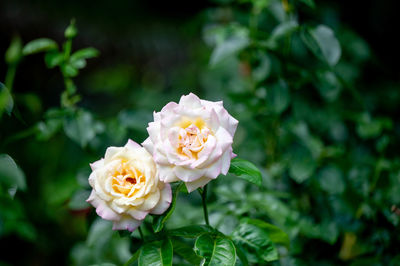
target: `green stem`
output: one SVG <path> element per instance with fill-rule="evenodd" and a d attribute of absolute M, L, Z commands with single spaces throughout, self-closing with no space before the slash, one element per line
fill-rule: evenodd
<path fill-rule="evenodd" d="M 7 72 L 5 79 L 5 85 L 8 89 L 10 93 L 12 90 L 13 85 L 16 71 L 17 67 L 17 64 L 10 64 L 8 69 Z"/>
<path fill-rule="evenodd" d="M 143 242 L 144 240 L 144 236 L 140 226 L 139 225 L 138 229 L 140 236 L 142 240 Z"/>
<path fill-rule="evenodd" d="M 207 194 L 207 185 L 205 185 L 203 189 L 198 191 L 200 192 L 202 198 L 202 202 L 204 215 L 206 225 L 210 226 L 209 222 L 207 206 L 206 200 Z"/>

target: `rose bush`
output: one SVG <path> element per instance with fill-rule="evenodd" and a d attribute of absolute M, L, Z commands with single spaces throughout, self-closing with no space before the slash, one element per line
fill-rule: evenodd
<path fill-rule="evenodd" d="M 188 191 L 190 192 L 205 185 L 211 180 L 217 178 L 220 173 L 226 175 L 229 169 L 231 159 L 236 156 L 232 151 L 232 144 L 238 121 L 234 118 L 224 109 L 222 101 L 214 102 L 199 99 L 195 94 L 191 93 L 186 96 L 182 96 L 178 104 L 174 102 L 170 102 L 159 112 L 154 112 L 154 122 L 149 123 L 147 130 L 149 134 L 143 145 L 148 151 L 152 153 L 158 168 L 160 180 L 167 183 L 181 180 L 184 181 Z"/>
<path fill-rule="evenodd" d="M 148 213 L 155 214 L 162 214 L 169 207 L 172 197 L 170 185 L 159 181 L 157 177 L 157 169 L 151 155 L 142 147 L 130 139 L 124 147 L 109 147 L 106 152 L 104 158 L 91 164 L 92 172 L 89 178 L 90 185 L 93 189 L 88 200 L 96 209 L 97 214 L 104 219 L 113 221 L 113 230 L 126 230 L 133 231 L 139 226 Z"/>

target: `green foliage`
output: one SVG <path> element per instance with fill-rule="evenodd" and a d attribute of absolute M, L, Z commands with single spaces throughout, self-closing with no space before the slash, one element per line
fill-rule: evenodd
<path fill-rule="evenodd" d="M 212 266 L 221 265 L 235 265 L 236 261 L 236 253 L 234 245 L 232 241 L 228 238 L 224 236 L 219 235 L 203 234 L 196 239 L 195 246 L 195 253 L 204 258 L 204 263 L 201 265 L 214 265 Z"/>
<path fill-rule="evenodd" d="M 230 167 L 229 172 L 236 175 L 241 178 L 258 186 L 262 186 L 262 177 L 260 172 L 256 166 L 250 162 L 242 159 L 237 158 L 233 158 L 231 162 L 231 166 Z"/>
<path fill-rule="evenodd" d="M 140 253 L 138 259 L 138 265 L 143 266 L 147 265 L 156 266 L 172 265 L 173 247 L 170 239 L 168 237 L 166 240 L 146 243 L 141 247 Z"/>
<path fill-rule="evenodd" d="M 58 47 L 57 43 L 53 40 L 46 38 L 42 38 L 34 40 L 30 42 L 29 42 L 24 46 L 22 51 L 24 55 L 28 55 L 37 53 L 45 51 L 54 50 L 58 49 Z"/>

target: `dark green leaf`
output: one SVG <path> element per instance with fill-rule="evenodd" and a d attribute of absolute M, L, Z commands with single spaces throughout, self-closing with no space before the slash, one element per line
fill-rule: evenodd
<path fill-rule="evenodd" d="M 177 238 L 173 238 L 172 240 L 173 248 L 174 253 L 178 254 L 181 257 L 187 261 L 192 265 L 200 265 L 202 258 L 196 255 L 196 254 L 191 246 Z"/>
<path fill-rule="evenodd" d="M 260 172 L 256 166 L 250 162 L 249 161 L 238 158 L 234 158 L 231 162 L 231 166 L 230 167 L 229 172 L 241 178 L 258 186 L 262 186 L 262 176 Z"/>
<path fill-rule="evenodd" d="M 290 92 L 287 86 L 284 82 L 280 82 L 280 83 L 273 85 L 271 88 L 267 89 L 267 95 L 268 105 L 267 107 L 273 111 L 275 113 L 279 114 L 283 112 L 289 106 L 290 100 Z"/>
<path fill-rule="evenodd" d="M 90 205 L 85 201 L 89 198 L 90 192 L 89 190 L 77 190 L 73 195 L 68 204 L 68 207 L 72 210 L 80 210 L 88 208 Z"/>
<path fill-rule="evenodd" d="M 141 249 L 138 249 L 132 256 L 124 265 L 125 266 L 129 266 L 134 265 L 134 261 L 135 262 L 138 260 Z"/>
<path fill-rule="evenodd" d="M 7 64 L 16 64 L 21 60 L 22 56 L 22 44 L 21 40 L 19 36 L 14 36 L 12 40 L 10 45 L 5 54 L 5 60 Z"/>
<path fill-rule="evenodd" d="M 249 264 L 246 254 L 246 252 L 242 246 L 241 244 L 237 243 L 234 242 L 235 247 L 236 251 L 237 254 L 241 262 L 244 266 L 248 266 Z"/>
<path fill-rule="evenodd" d="M 6 185 L 7 188 L 12 188 L 16 189 L 25 190 L 26 188 L 26 183 L 25 176 L 21 169 L 19 168 L 15 162 L 9 155 L 5 154 L 0 154 L 0 182 Z"/>
<path fill-rule="evenodd" d="M 302 2 L 308 6 L 312 8 L 315 8 L 315 5 L 314 0 L 300 0 L 300 2 Z"/>
<path fill-rule="evenodd" d="M 343 175 L 341 171 L 336 167 L 331 165 L 326 167 L 322 169 L 321 170 L 318 175 L 318 181 L 322 189 L 327 192 L 333 194 L 338 194 L 342 193 L 345 189 L 345 183 L 343 179 Z"/>
<path fill-rule="evenodd" d="M 4 110 L 9 114 L 10 116 L 14 106 L 14 102 L 11 94 L 8 88 L 6 87 L 0 82 L 0 118 Z"/>
<path fill-rule="evenodd" d="M 290 175 L 296 182 L 301 183 L 308 179 L 314 172 L 317 166 L 315 161 L 312 156 L 311 152 L 306 148 L 302 146 L 298 146 L 291 150 L 290 149 L 290 154 L 289 171 Z"/>
<path fill-rule="evenodd" d="M 53 40 L 46 38 L 41 38 L 39 39 L 38 39 L 31 41 L 25 45 L 23 49 L 23 53 L 24 55 L 28 55 L 45 51 L 54 50 L 56 50 L 58 47 L 57 43 Z"/>
<path fill-rule="evenodd" d="M 278 253 L 269 236 L 267 232 L 263 229 L 254 224 L 248 223 L 245 221 L 238 226 L 232 234 L 232 237 L 234 241 L 250 249 L 250 250 L 254 250 L 261 259 L 266 262 L 273 261 L 278 259 Z"/>
<path fill-rule="evenodd" d="M 61 53 L 57 51 L 50 51 L 45 54 L 45 61 L 46 65 L 48 68 L 52 68 L 58 65 L 60 65 L 64 58 L 64 55 Z"/>
<path fill-rule="evenodd" d="M 318 25 L 320 26 L 307 28 L 303 31 L 301 36 L 303 41 L 306 45 L 313 53 L 317 57 L 322 61 L 327 63 L 328 65 L 333 66 L 339 61 L 341 54 L 341 48 L 339 43 L 334 34 L 333 30 L 328 27 L 324 25 Z"/>
<path fill-rule="evenodd" d="M 203 234 L 196 239 L 195 246 L 195 252 L 205 260 L 203 265 L 211 265 L 215 266 L 224 265 L 226 266 L 231 265 L 235 265 L 236 261 L 236 252 L 235 247 L 232 241 L 228 238 L 224 236 L 220 235 Z"/>
<path fill-rule="evenodd" d="M 141 248 L 139 256 L 138 261 L 139 266 L 157 266 L 172 265 L 173 251 L 173 247 L 170 239 L 168 238 L 162 241 L 157 241 L 144 244 Z"/>
<path fill-rule="evenodd" d="M 187 226 L 171 230 L 168 231 L 168 234 L 172 236 L 178 236 L 186 238 L 195 238 L 205 233 L 212 233 L 216 231 L 211 227 L 206 225 L 190 225 L 188 226 Z"/>
<path fill-rule="evenodd" d="M 172 192 L 173 198 L 172 196 L 172 201 L 168 210 L 166 211 L 161 215 L 153 215 L 153 221 L 152 226 L 155 233 L 160 232 L 164 226 L 164 224 L 169 218 L 173 212 L 175 208 L 176 200 L 179 192 L 184 183 L 183 182 L 179 182 L 179 183 L 172 184 Z"/>
<path fill-rule="evenodd" d="M 271 49 L 277 49 L 279 46 L 279 41 L 292 34 L 299 28 L 297 21 L 291 20 L 287 21 L 285 21 L 280 24 L 272 31 L 271 35 L 266 42 L 267 47 Z"/>

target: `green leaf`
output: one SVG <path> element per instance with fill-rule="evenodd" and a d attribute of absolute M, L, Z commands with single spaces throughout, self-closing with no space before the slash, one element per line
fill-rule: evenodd
<path fill-rule="evenodd" d="M 298 22 L 293 20 L 288 20 L 290 21 L 285 21 L 281 23 L 272 31 L 271 35 L 266 42 L 267 47 L 271 49 L 276 49 L 280 47 L 279 42 L 281 40 L 297 31 L 299 27 Z"/>
<path fill-rule="evenodd" d="M 26 183 L 25 176 L 21 169 L 19 168 L 15 162 L 9 155 L 5 154 L 0 154 L 0 182 L 6 185 L 6 188 L 25 190 L 26 188 Z"/>
<path fill-rule="evenodd" d="M 64 130 L 67 136 L 73 140 L 78 143 L 84 148 L 96 135 L 104 130 L 104 125 L 101 123 L 94 120 L 91 113 L 84 111 L 80 111 L 73 117 L 65 118 L 64 123 Z"/>
<path fill-rule="evenodd" d="M 308 6 L 312 8 L 315 8 L 315 5 L 314 0 L 300 0 L 298 1 L 302 2 Z"/>
<path fill-rule="evenodd" d="M 91 58 L 96 57 L 99 55 L 99 51 L 97 49 L 90 47 L 82 49 L 81 49 L 73 53 L 70 58 L 72 62 L 73 61 L 74 61 L 82 59 L 87 59 Z"/>
<path fill-rule="evenodd" d="M 22 51 L 24 55 L 28 55 L 51 50 L 56 50 L 58 47 L 57 43 L 53 40 L 46 38 L 41 38 L 29 42 L 24 46 L 23 51 Z"/>
<path fill-rule="evenodd" d="M 216 230 L 211 227 L 206 225 L 188 225 L 190 226 L 180 227 L 182 228 L 173 229 L 168 231 L 168 235 L 175 236 L 177 236 L 187 238 L 195 238 L 205 233 L 214 233 L 215 231 Z"/>
<path fill-rule="evenodd" d="M 320 25 L 316 27 L 310 27 L 303 30 L 301 36 L 303 41 L 306 45 L 312 52 L 317 58 L 331 66 L 336 65 L 340 58 L 341 54 L 341 48 L 339 43 L 334 34 L 333 30 L 328 27 L 324 25 Z"/>
<path fill-rule="evenodd" d="M 235 248 L 236 248 L 236 252 L 241 262 L 244 266 L 248 266 L 249 264 L 247 257 L 245 253 L 246 251 L 244 249 L 241 244 L 237 243 L 234 242 Z"/>
<path fill-rule="evenodd" d="M 74 210 L 81 210 L 90 207 L 89 203 L 88 203 L 85 201 L 89 198 L 90 192 L 89 190 L 79 190 L 75 192 L 71 198 L 68 204 L 69 209 Z"/>
<path fill-rule="evenodd" d="M 0 82 L 0 118 L 4 110 L 9 114 L 10 116 L 14 106 L 14 102 L 11 94 L 8 88 L 6 87 Z"/>
<path fill-rule="evenodd" d="M 280 244 L 286 246 L 288 249 L 290 246 L 290 241 L 289 237 L 283 230 L 276 226 L 258 219 L 255 219 L 245 218 L 241 220 L 241 223 L 246 223 L 251 224 L 263 229 L 268 235 L 268 236 L 272 242 L 276 244 Z"/>
<path fill-rule="evenodd" d="M 235 55 L 239 52 L 245 48 L 250 44 L 249 33 L 247 29 L 236 25 L 224 30 L 222 35 L 227 35 L 222 37 L 223 40 L 219 40 L 211 55 L 210 62 L 210 66 L 214 66 L 222 61 L 227 58 Z"/>
<path fill-rule="evenodd" d="M 260 172 L 256 166 L 250 162 L 249 161 L 238 158 L 234 158 L 231 162 L 231 166 L 230 167 L 229 172 L 241 178 L 258 186 L 262 186 L 262 176 Z"/>
<path fill-rule="evenodd" d="M 168 265 L 172 265 L 173 251 L 173 247 L 170 239 L 168 238 L 162 241 L 157 241 L 144 244 L 141 249 L 138 260 L 138 266 L 149 266 Z"/>
<path fill-rule="evenodd" d="M 159 232 L 163 229 L 164 225 L 164 224 L 169 218 L 173 212 L 175 208 L 176 202 L 177 197 L 180 190 L 184 183 L 181 182 L 177 183 L 171 184 L 172 190 L 172 201 L 168 210 L 166 211 L 161 215 L 153 215 L 153 221 L 152 226 L 155 233 Z"/>
<path fill-rule="evenodd" d="M 77 68 L 71 64 L 69 63 L 70 64 L 66 64 L 62 65 L 61 69 L 62 69 L 63 74 L 68 77 L 74 77 L 78 75 L 78 73 L 79 73 Z"/>
<path fill-rule="evenodd" d="M 75 19 L 72 19 L 69 25 L 66 29 L 64 33 L 65 37 L 65 38 L 70 39 L 74 38 L 74 36 L 75 38 L 78 32 L 76 27 L 75 26 Z"/>
<path fill-rule="evenodd" d="M 58 51 L 48 51 L 45 55 L 45 62 L 47 67 L 49 68 L 53 68 L 58 65 L 60 65 L 63 61 L 64 57 L 63 53 L 62 53 Z"/>
<path fill-rule="evenodd" d="M 7 64 L 16 64 L 21 60 L 22 56 L 22 44 L 21 40 L 19 36 L 14 36 L 12 40 L 10 45 L 5 54 L 5 60 Z"/>
<path fill-rule="evenodd" d="M 187 261 L 192 265 L 200 265 L 202 258 L 197 255 L 196 254 L 193 249 L 193 248 L 183 241 L 177 238 L 173 238 L 172 240 L 173 248 L 174 253 L 179 255 L 181 257 Z"/>
<path fill-rule="evenodd" d="M 314 172 L 317 166 L 315 161 L 312 156 L 311 152 L 306 148 L 302 146 L 296 146 L 294 149 L 290 150 L 289 173 L 292 178 L 298 183 L 301 183 L 308 179 Z"/>
<path fill-rule="evenodd" d="M 274 85 L 269 89 L 267 91 L 267 96 L 268 108 L 274 112 L 274 113 L 279 114 L 283 112 L 289 106 L 290 100 L 290 93 L 286 83 L 282 82 L 278 82 L 280 83 Z"/>
<path fill-rule="evenodd" d="M 232 234 L 232 237 L 235 242 L 246 247 L 251 250 L 254 250 L 259 257 L 264 261 L 267 262 L 273 261 L 278 259 L 278 253 L 269 236 L 267 232 L 263 229 L 254 224 L 249 223 L 245 221 L 238 226 Z"/>
<path fill-rule="evenodd" d="M 229 265 L 235 265 L 236 261 L 236 250 L 234 245 L 232 241 L 228 238 L 224 236 L 220 235 L 203 234 L 196 239 L 195 246 L 195 251 L 199 256 L 203 257 L 205 261 L 202 265 L 213 265 L 217 266 L 222 265 L 228 266 Z"/>
<path fill-rule="evenodd" d="M 328 166 L 320 170 L 318 177 L 318 181 L 322 189 L 327 192 L 331 194 L 341 194 L 345 189 L 345 183 L 343 177 L 343 175 L 339 168 L 338 168 L 334 166 Z"/>
<path fill-rule="evenodd" d="M 124 265 L 125 266 L 129 266 L 134 265 L 134 261 L 135 262 L 138 260 L 141 249 L 138 249 L 132 256 Z"/>

